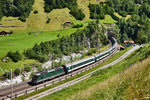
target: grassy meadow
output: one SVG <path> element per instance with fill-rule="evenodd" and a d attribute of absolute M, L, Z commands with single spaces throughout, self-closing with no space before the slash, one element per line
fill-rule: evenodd
<path fill-rule="evenodd" d="M 141 99 L 142 100 L 148 100 L 150 99 L 149 95 L 150 91 L 150 72 L 150 58 L 147 59 L 142 62 L 142 63 L 140 62 L 132 66 L 132 68 L 128 69 L 121 73 L 116 75 L 111 78 L 108 79 L 101 83 L 96 84 L 92 86 L 86 90 L 78 93 L 74 95 L 69 99 L 67 100 L 75 100 L 73 99 L 80 100 L 116 100 L 128 100 L 132 99 L 137 100 Z"/>
<path fill-rule="evenodd" d="M 119 18 L 125 18 L 125 20 L 126 20 L 132 16 L 130 15 L 125 16 L 127 17 L 122 17 L 122 16 L 115 12 L 114 15 L 115 15 Z"/>
<path fill-rule="evenodd" d="M 11 51 L 15 51 L 18 50 L 22 52 L 27 49 L 30 48 L 32 48 L 33 47 L 35 43 L 36 43 L 40 44 L 39 43 L 51 40 L 56 39 L 60 37 L 65 35 L 69 35 L 77 30 L 78 29 L 73 29 L 71 28 L 69 29 L 57 31 L 47 32 L 37 32 L 29 34 L 29 33 L 24 34 L 24 33 L 17 34 L 13 34 L 9 36 L 4 37 L 0 37 L 0 58 L 4 58 L 2 57 L 6 56 L 7 52 L 11 50 Z M 61 36 L 57 37 L 58 33 Z"/>
<path fill-rule="evenodd" d="M 117 21 L 113 19 L 110 15 L 105 15 L 105 19 L 99 21 L 102 23 L 116 23 Z"/>

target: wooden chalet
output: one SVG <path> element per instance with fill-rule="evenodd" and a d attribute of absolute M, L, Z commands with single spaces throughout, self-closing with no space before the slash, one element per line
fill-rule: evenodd
<path fill-rule="evenodd" d="M 0 34 L 2 36 L 6 36 L 12 34 L 12 32 L 1 31 Z"/>
<path fill-rule="evenodd" d="M 133 46 L 134 45 L 134 41 L 132 41 L 126 40 L 125 42 L 124 40 L 125 47 Z"/>

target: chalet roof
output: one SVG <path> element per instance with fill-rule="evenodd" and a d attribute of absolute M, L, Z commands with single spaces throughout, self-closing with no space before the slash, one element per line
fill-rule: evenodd
<path fill-rule="evenodd" d="M 10 32 L 2 31 L 0 33 L 8 33 Z"/>
<path fill-rule="evenodd" d="M 71 21 L 67 21 L 64 23 L 71 23 Z"/>
<path fill-rule="evenodd" d="M 120 44 L 120 48 L 126 49 L 125 48 L 125 47 L 121 45 Z"/>
<path fill-rule="evenodd" d="M 134 44 L 134 41 L 131 41 L 127 40 L 123 42 L 126 43 L 130 43 Z"/>

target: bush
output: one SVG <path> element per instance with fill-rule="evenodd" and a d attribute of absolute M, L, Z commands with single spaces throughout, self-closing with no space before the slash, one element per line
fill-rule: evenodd
<path fill-rule="evenodd" d="M 3 76 L 6 78 L 11 79 L 11 73 L 10 72 L 6 72 Z"/>
<path fill-rule="evenodd" d="M 38 66 L 37 70 L 40 71 L 46 70 L 45 69 L 41 67 L 43 66 Z"/>
<path fill-rule="evenodd" d="M 15 68 L 14 74 L 18 76 L 20 73 L 21 72 L 19 68 L 17 68 L 16 70 Z"/>
<path fill-rule="evenodd" d="M 50 18 L 48 18 L 46 23 L 48 24 L 50 22 Z"/>
<path fill-rule="evenodd" d="M 36 10 L 32 13 L 37 14 L 38 12 L 38 10 Z"/>
<path fill-rule="evenodd" d="M 92 54 L 97 52 L 97 49 L 95 48 L 91 48 L 86 54 L 87 56 L 91 56 Z"/>
<path fill-rule="evenodd" d="M 23 22 L 26 22 L 26 18 L 24 17 L 20 17 L 17 19 Z"/>
<path fill-rule="evenodd" d="M 76 28 L 83 27 L 83 24 L 76 24 L 75 26 L 74 24 L 72 28 Z"/>
<path fill-rule="evenodd" d="M 93 53 L 96 53 L 97 51 L 97 49 L 96 48 L 92 48 L 89 50 Z"/>
<path fill-rule="evenodd" d="M 55 62 L 54 60 L 53 65 L 55 67 L 57 67 L 62 65 L 62 62 Z"/>
<path fill-rule="evenodd" d="M 19 52 L 19 51 L 14 52 L 10 51 L 9 51 L 7 55 L 8 58 L 9 56 L 10 60 L 11 58 L 13 62 L 17 62 L 22 59 L 22 56 Z"/>
<path fill-rule="evenodd" d="M 78 8 L 73 9 L 73 7 L 69 13 L 74 16 L 77 20 L 83 20 L 85 17 L 85 15 L 81 9 L 76 9 Z"/>
<path fill-rule="evenodd" d="M 128 13 L 125 11 L 119 11 L 119 13 L 121 16 L 126 17 Z"/>
<path fill-rule="evenodd" d="M 28 66 L 23 69 L 27 72 L 30 72 L 31 71 L 31 67 L 29 66 Z"/>
<path fill-rule="evenodd" d="M 89 50 L 86 54 L 87 56 L 91 56 L 92 54 L 91 50 L 90 52 Z"/>
<path fill-rule="evenodd" d="M 59 37 L 61 35 L 59 34 L 56 36 Z"/>
<path fill-rule="evenodd" d="M 24 82 L 25 81 L 25 77 L 22 77 L 22 81 Z"/>
<path fill-rule="evenodd" d="M 49 60 L 49 57 L 46 55 L 40 55 L 39 54 L 38 59 L 41 63 L 43 63 Z"/>

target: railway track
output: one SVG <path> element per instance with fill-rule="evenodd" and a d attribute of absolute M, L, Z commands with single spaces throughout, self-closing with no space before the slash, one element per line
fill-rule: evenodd
<path fill-rule="evenodd" d="M 36 91 L 40 89 L 54 84 L 61 81 L 69 78 L 76 75 L 81 73 L 94 67 L 105 61 L 113 56 L 117 51 L 117 48 L 112 54 L 99 61 L 94 63 L 90 65 L 88 65 L 80 69 L 70 73 L 66 75 L 61 76 L 52 80 L 39 84 L 35 86 L 32 86 L 28 84 L 29 82 L 29 81 L 24 83 L 13 86 L 13 91 L 12 98 L 14 98 L 18 97 L 22 95 L 25 95 L 34 91 Z M 0 90 L 0 100 L 4 100 L 10 98 L 11 98 L 11 88 L 9 87 L 7 88 L 3 88 L 5 89 Z"/>
<path fill-rule="evenodd" d="M 14 86 L 13 89 L 14 87 L 13 92 L 15 93 L 23 90 L 31 87 L 32 86 L 27 83 L 29 82 L 24 82 L 26 83 L 19 84 Z M 6 97 L 10 98 L 11 97 L 7 95 L 10 94 L 11 94 L 11 87 L 7 87 L 9 88 L 5 88 L 1 90 L 0 91 L 0 97 L 8 96 Z"/>
<path fill-rule="evenodd" d="M 49 81 L 47 81 L 43 83 L 36 85 L 35 86 L 29 85 L 30 80 L 26 82 L 16 85 L 13 86 L 13 94 L 11 94 L 11 87 L 8 87 L 0 90 L 0 100 L 4 100 L 10 98 L 16 98 L 20 96 L 25 95 L 34 91 L 36 91 L 40 89 L 54 84 L 61 81 L 76 75 L 81 73 L 94 67 L 105 61 L 110 58 L 117 52 L 118 48 L 119 47 L 116 47 L 114 52 L 109 55 L 106 57 L 96 62 L 91 64 L 79 69 L 69 73 L 70 74 L 60 76 L 60 77 L 55 78 Z"/>
<path fill-rule="evenodd" d="M 103 69 L 116 64 L 121 61 L 125 58 L 131 53 L 137 49 L 141 47 L 140 46 L 136 46 L 138 47 L 135 47 L 127 52 L 122 56 L 116 60 L 111 63 L 104 66 L 100 68 L 89 73 L 78 78 L 63 84 L 55 87 L 51 89 L 38 94 L 33 96 L 26 99 L 24 100 L 35 100 L 39 99 L 43 97 L 51 94 L 58 91 L 70 86 L 80 82 L 85 79 L 89 78 L 93 73 L 101 69 Z"/>

